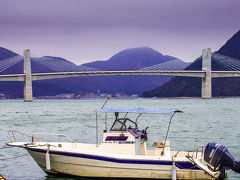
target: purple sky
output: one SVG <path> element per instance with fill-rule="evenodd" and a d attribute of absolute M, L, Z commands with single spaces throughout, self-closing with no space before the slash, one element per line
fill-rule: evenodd
<path fill-rule="evenodd" d="M 124 49 L 129 48 L 147 46 L 152 48 L 164 54 L 175 56 L 185 61 L 191 61 L 200 56 L 202 48 L 212 47 L 213 52 L 217 50 L 235 33 L 240 29 L 239 19 L 240 15 L 240 0 L 20 0 L 0 0 L 0 46 L 4 47 L 21 54 L 24 49 L 30 48 L 32 56 L 39 57 L 46 55 L 59 56 L 67 59 L 78 64 L 95 60 L 104 60 L 109 58 L 116 53 Z"/>

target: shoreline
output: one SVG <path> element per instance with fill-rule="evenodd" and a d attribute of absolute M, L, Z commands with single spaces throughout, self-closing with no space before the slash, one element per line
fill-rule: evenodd
<path fill-rule="evenodd" d="M 140 97 L 136 98 L 126 97 L 118 98 L 112 97 L 111 99 L 125 100 L 134 99 L 132 100 L 137 99 L 203 99 L 200 97 Z M 89 100 L 106 99 L 106 97 L 96 97 L 86 98 L 88 97 L 84 98 L 35 98 L 34 96 L 33 100 Z M 240 96 L 218 96 L 210 98 L 211 99 L 218 99 L 235 98 L 240 98 Z M 22 98 L 3 98 L 5 99 L 0 99 L 0 101 L 9 100 L 25 100 Z"/>

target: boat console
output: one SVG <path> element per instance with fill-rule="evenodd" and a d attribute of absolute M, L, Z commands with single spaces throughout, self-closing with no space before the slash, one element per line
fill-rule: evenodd
<path fill-rule="evenodd" d="M 110 130 L 110 132 L 128 132 L 136 138 L 141 138 L 142 143 L 143 142 L 147 141 L 147 131 L 146 131 L 148 127 L 144 130 L 139 130 L 137 124 L 133 121 L 128 118 L 119 118 L 121 119 L 116 119 L 113 124 Z"/>
<path fill-rule="evenodd" d="M 110 132 L 105 131 L 102 142 L 101 147 L 105 147 L 109 146 L 110 143 L 112 148 L 112 149 L 115 153 L 116 152 L 120 150 L 123 153 L 129 153 L 135 155 L 145 155 L 146 151 L 147 131 L 146 132 L 147 128 L 143 130 L 139 130 L 138 127 L 137 123 L 130 119 L 125 117 L 123 118 L 119 118 L 119 113 L 115 111 L 115 120 L 109 131 Z"/>

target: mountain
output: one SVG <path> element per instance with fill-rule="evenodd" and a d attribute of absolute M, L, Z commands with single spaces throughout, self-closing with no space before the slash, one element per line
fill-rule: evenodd
<path fill-rule="evenodd" d="M 175 77 L 168 82 L 161 86 L 157 88 L 143 93 L 144 97 L 201 97 L 201 78 L 183 77 Z M 212 70 L 221 71 L 237 70 L 240 71 L 240 31 L 239 31 L 231 37 L 218 51 L 212 54 Z M 216 97 L 223 96 L 240 96 L 240 78 L 212 78 L 212 95 Z M 202 62 L 201 57 L 193 62 L 190 66 L 185 69 L 187 70 L 201 70 L 202 66 Z"/>
<path fill-rule="evenodd" d="M 94 68 L 105 70 L 136 70 L 164 62 L 170 61 L 177 58 L 170 56 L 165 56 L 151 48 L 147 47 L 141 47 L 139 48 L 133 48 L 124 50 L 111 57 L 109 60 L 103 61 L 96 61 L 84 64 L 83 65 Z"/>
<path fill-rule="evenodd" d="M 217 52 L 217 53 L 232 57 L 233 58 L 240 59 L 240 31 L 239 31 L 231 37 Z"/>
<path fill-rule="evenodd" d="M 169 67 L 177 69 L 184 69 L 189 64 L 171 56 L 165 56 L 158 52 L 150 48 L 134 48 L 121 51 L 108 60 L 105 61 L 88 63 L 78 66 L 68 60 L 58 57 L 44 56 L 39 58 L 31 57 L 31 65 L 32 73 L 57 72 L 63 72 L 72 71 L 72 72 L 85 70 L 89 71 L 104 70 L 132 70 L 153 68 L 158 69 L 163 69 Z M 53 96 L 58 94 L 69 93 L 79 94 L 82 95 L 90 93 L 113 93 L 111 94 L 119 93 L 131 95 L 136 94 L 140 95 L 145 91 L 155 88 L 171 79 L 173 77 L 161 76 L 97 76 L 93 77 L 82 77 L 68 78 L 33 81 L 33 94 L 35 97 L 42 96 Z M 14 74 L 23 73 L 23 57 L 15 53 L 11 53 L 11 51 L 4 51 L 4 54 L 9 54 L 8 58 L 3 59 L 0 63 L 0 74 Z M 15 98 L 23 97 L 23 82 L 0 82 L 0 93 L 6 94 L 8 97 Z"/>
<path fill-rule="evenodd" d="M 5 48 L 1 47 L 0 48 L 0 61 L 4 59 L 12 57 L 17 55 L 17 54 Z"/>

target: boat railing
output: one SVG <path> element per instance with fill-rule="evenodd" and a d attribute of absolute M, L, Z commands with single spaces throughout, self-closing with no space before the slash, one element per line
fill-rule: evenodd
<path fill-rule="evenodd" d="M 64 137 L 69 140 L 69 141 L 73 143 L 74 141 L 68 136 L 64 134 L 50 133 L 46 133 L 36 132 L 28 133 L 23 131 L 17 130 L 10 130 L 8 131 L 9 137 L 11 142 L 16 142 L 18 141 L 17 138 L 16 134 L 20 134 L 24 138 L 26 142 L 29 142 L 29 138 L 31 139 L 30 142 L 33 143 L 36 141 L 34 140 L 39 140 L 45 142 L 47 144 L 49 144 L 47 140 L 45 139 L 47 138 L 39 137 L 39 135 L 46 135 L 55 136 Z"/>
<path fill-rule="evenodd" d="M 188 151 L 187 157 L 190 158 L 194 158 L 195 156 L 196 160 L 199 156 L 200 154 L 200 157 L 203 157 L 204 151 L 205 146 L 203 145 L 197 145 L 195 146 L 191 149 Z"/>
<path fill-rule="evenodd" d="M 71 139 L 68 135 L 55 133 L 51 133 L 39 132 L 35 132 L 32 134 L 37 135 L 47 135 L 54 136 L 65 137 L 65 138 L 69 140 L 67 141 L 74 143 L 75 141 Z"/>

